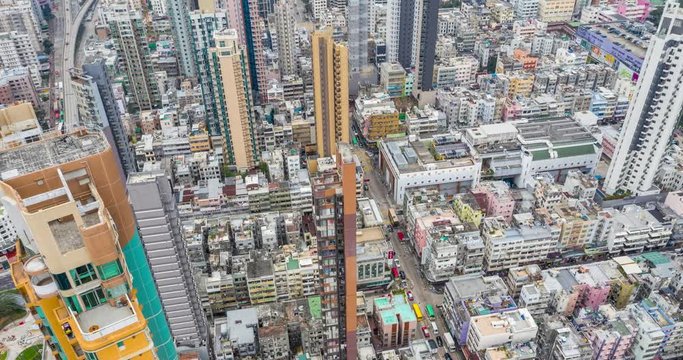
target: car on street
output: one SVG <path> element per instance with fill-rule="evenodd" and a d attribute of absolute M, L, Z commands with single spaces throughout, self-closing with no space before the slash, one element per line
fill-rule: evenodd
<path fill-rule="evenodd" d="M 441 347 L 443 346 L 443 341 L 441 337 L 439 336 L 437 336 L 436 339 L 438 346 Z"/>
<path fill-rule="evenodd" d="M 409 301 L 414 301 L 414 297 L 411 291 L 407 291 L 406 294 L 408 298 Z"/>
<path fill-rule="evenodd" d="M 445 359 L 448 360 L 452 360 L 452 358 L 450 354 L 449 353 L 445 353 Z"/>
<path fill-rule="evenodd" d="M 404 280 L 406 279 L 406 275 L 404 271 L 400 271 L 399 274 L 401 279 Z"/>
<path fill-rule="evenodd" d="M 430 333 L 427 326 L 422 326 L 421 329 L 425 338 L 429 338 L 430 337 Z"/>

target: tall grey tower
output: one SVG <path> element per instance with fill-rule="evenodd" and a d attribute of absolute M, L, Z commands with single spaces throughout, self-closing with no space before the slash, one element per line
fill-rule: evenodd
<path fill-rule="evenodd" d="M 415 0 L 387 0 L 386 39 L 386 46 L 387 62 L 394 63 L 398 62 L 405 68 L 410 69 L 413 65 L 413 48 L 415 15 Z"/>
<path fill-rule="evenodd" d="M 368 61 L 368 48 L 370 4 L 372 0 L 349 0 L 347 9 L 348 11 L 348 22 L 347 26 L 348 30 L 349 64 L 350 79 L 349 84 L 349 94 L 353 96 L 357 95 L 359 90 L 359 83 L 369 76 L 363 76 L 368 71 L 363 71 L 367 67 Z"/>
<path fill-rule="evenodd" d="M 657 190 L 654 186 L 654 180 L 670 139 L 677 124 L 683 119 L 683 96 L 680 95 L 683 76 L 683 12 L 678 3 L 670 1 L 665 4 L 661 21 L 656 35 L 652 37 L 641 70 L 634 99 L 631 101 L 607 175 L 604 187 L 606 193 L 613 194 L 618 190 L 629 191 L 634 194 L 642 194 Z"/>
<path fill-rule="evenodd" d="M 109 16 L 109 26 L 118 56 L 118 66 L 126 72 L 126 84 L 131 95 L 132 101 L 140 110 L 149 110 L 160 107 L 160 98 L 156 83 L 153 78 L 153 68 L 150 59 L 150 52 L 147 41 L 146 26 L 140 14 L 134 11 L 118 11 L 114 8 Z"/>
<path fill-rule="evenodd" d="M 91 63 L 83 65 L 83 71 L 73 71 L 72 76 L 73 89 L 77 99 L 79 120 L 79 124 L 91 130 L 102 131 L 112 147 L 118 155 L 118 159 L 124 178 L 136 170 L 136 164 L 132 150 L 120 116 L 117 110 L 109 74 L 107 72 L 105 63 L 103 59 L 99 59 Z"/>
<path fill-rule="evenodd" d="M 416 0 L 414 32 L 416 37 L 414 52 L 415 56 L 414 62 L 415 68 L 415 81 L 414 90 L 421 91 L 429 91 L 433 90 L 433 74 L 436 44 L 438 32 L 438 12 L 440 0 Z"/>
<path fill-rule="evenodd" d="M 151 268 L 152 275 L 173 337 L 177 345 L 199 347 L 206 343 L 207 335 L 206 319 L 201 306 L 182 235 L 179 217 L 170 181 L 165 171 L 158 168 L 153 170 L 133 174 L 129 176 L 127 184 L 129 199 L 136 217 L 142 242 Z"/>
<path fill-rule="evenodd" d="M 167 10 L 168 14 L 171 19 L 175 46 L 178 52 L 178 59 L 182 74 L 191 77 L 197 76 L 195 72 L 196 68 L 194 62 L 194 53 L 192 47 L 192 39 L 189 15 L 191 9 L 187 0 L 168 0 L 167 5 Z"/>
<path fill-rule="evenodd" d="M 349 54 L 349 68 L 351 72 L 360 70 L 368 61 L 368 48 L 369 26 L 370 0 L 348 0 L 348 32 Z"/>
<path fill-rule="evenodd" d="M 282 75 L 292 75 L 297 73 L 297 51 L 298 47 L 296 43 L 295 32 L 296 21 L 294 16 L 293 3 L 286 1 L 279 1 L 275 6 L 275 19 L 278 37 L 277 42 L 279 53 L 279 64 Z"/>

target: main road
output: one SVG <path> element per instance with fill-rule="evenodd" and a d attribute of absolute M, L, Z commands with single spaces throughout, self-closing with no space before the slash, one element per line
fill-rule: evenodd
<path fill-rule="evenodd" d="M 64 5 L 64 47 L 62 59 L 62 71 L 59 73 L 63 80 L 64 96 L 64 131 L 69 131 L 78 126 L 77 100 L 72 88 L 69 73 L 72 68 L 74 68 L 77 46 L 77 41 L 82 21 L 88 11 L 97 0 L 87 0 L 80 8 L 76 14 L 75 18 L 72 17 L 72 4 L 69 0 Z M 73 22 L 69 21 L 74 18 Z"/>

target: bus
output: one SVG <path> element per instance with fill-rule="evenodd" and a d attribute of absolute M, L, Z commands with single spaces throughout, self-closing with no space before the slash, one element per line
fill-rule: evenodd
<path fill-rule="evenodd" d="M 417 321 L 421 321 L 423 318 L 422 313 L 418 304 L 417 303 L 413 303 L 412 306 L 415 314 L 417 318 Z"/>
<path fill-rule="evenodd" d="M 391 225 L 395 227 L 399 225 L 398 216 L 397 218 L 396 212 L 394 208 L 389 208 L 388 214 L 389 212 L 389 218 Z"/>
<path fill-rule="evenodd" d="M 429 304 L 427 304 L 425 308 L 426 308 L 426 312 L 430 320 L 434 320 L 435 318 L 435 313 L 433 307 Z"/>

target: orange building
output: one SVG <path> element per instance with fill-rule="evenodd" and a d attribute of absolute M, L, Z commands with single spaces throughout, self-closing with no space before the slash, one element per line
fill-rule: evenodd
<path fill-rule="evenodd" d="M 148 326 L 149 320 L 160 321 L 153 313 L 159 305 L 155 287 L 147 288 L 132 279 L 143 280 L 150 276 L 148 265 L 142 266 L 141 260 L 146 263 L 134 219 L 112 149 L 102 134 L 80 130 L 67 135 L 47 134 L 40 141 L 0 151 L 0 192 L 5 209 L 16 228 L 21 241 L 17 246 L 17 261 L 11 264 L 12 278 L 42 330 L 54 355 L 59 359 L 146 359 L 169 358 L 175 351 L 166 322 L 155 324 L 155 340 Z M 171 347 L 164 345 L 154 348 L 167 339 Z M 144 289 L 144 296 L 137 297 L 139 289 Z M 164 356 L 158 356 L 159 349 Z"/>
<path fill-rule="evenodd" d="M 356 187 L 355 164 L 351 150 L 347 144 L 338 144 L 338 151 L 336 161 L 330 158 L 317 159 L 320 164 L 313 165 L 313 190 L 316 228 L 317 228 L 318 253 L 321 258 L 321 282 L 322 286 L 321 299 L 322 311 L 326 329 L 323 350 L 324 359 L 357 359 L 357 341 L 356 337 L 357 319 L 356 292 L 357 288 L 356 235 Z M 339 286 L 340 272 L 344 273 L 344 286 Z M 326 166 L 333 163 L 335 166 Z"/>

